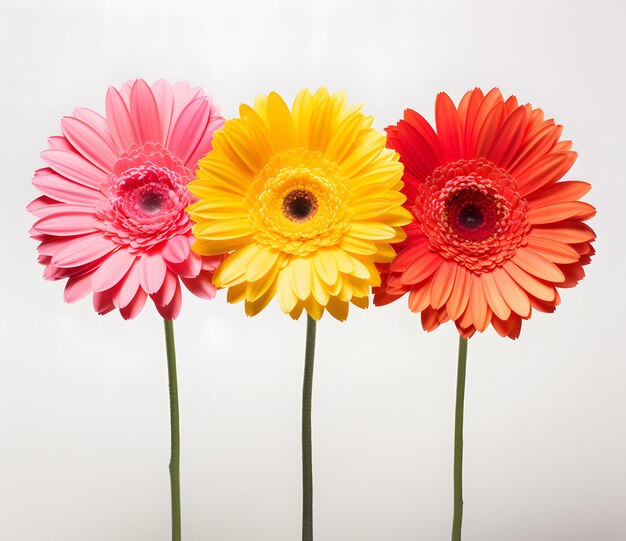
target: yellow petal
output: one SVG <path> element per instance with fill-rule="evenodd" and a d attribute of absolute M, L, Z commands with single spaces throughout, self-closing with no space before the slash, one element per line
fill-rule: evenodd
<path fill-rule="evenodd" d="M 268 114 L 270 133 L 274 148 L 279 151 L 290 149 L 296 147 L 296 137 L 292 115 L 284 101 L 276 92 L 270 92 L 268 99 Z"/>
<path fill-rule="evenodd" d="M 222 220 L 201 221 L 193 226 L 193 233 L 197 238 L 201 238 L 205 240 L 222 240 L 240 237 L 252 234 L 253 232 L 247 219 L 226 219 Z"/>
<path fill-rule="evenodd" d="M 332 250 L 325 249 L 316 250 L 313 260 L 314 267 L 316 272 L 325 283 L 330 285 L 336 283 L 338 276 L 338 268 L 337 261 L 333 254 Z"/>
<path fill-rule="evenodd" d="M 254 301 L 246 300 L 245 305 L 245 309 L 246 315 L 251 317 L 257 314 L 263 310 L 267 306 L 274 296 L 276 291 L 276 283 L 272 281 L 272 286 L 267 290 L 263 296 Z"/>
<path fill-rule="evenodd" d="M 348 316 L 349 306 L 348 302 L 340 300 L 336 298 L 331 298 L 326 306 L 327 311 L 336 319 L 340 321 L 345 321 Z"/>
<path fill-rule="evenodd" d="M 312 287 L 311 288 L 312 293 L 315 298 L 320 305 L 325 306 L 329 299 L 329 293 L 327 288 L 318 274 L 315 270 L 311 274 L 312 281 L 311 282 Z"/>
<path fill-rule="evenodd" d="M 297 95 L 293 103 L 292 112 L 298 145 L 303 148 L 308 148 L 309 144 L 309 129 L 313 103 L 313 97 L 308 89 L 302 89 Z"/>
<path fill-rule="evenodd" d="M 352 222 L 348 231 L 348 234 L 361 239 L 374 240 L 384 240 L 393 239 L 396 235 L 396 231 L 394 228 L 384 224 L 373 222 L 364 221 L 364 222 L 356 221 Z"/>
<path fill-rule="evenodd" d="M 251 243 L 229 255 L 221 264 L 214 276 L 214 284 L 219 287 L 227 287 L 242 282 L 245 278 L 245 273 L 250 260 L 262 249 L 255 243 Z"/>
<path fill-rule="evenodd" d="M 209 240 L 197 239 L 192 245 L 192 250 L 201 255 L 220 255 L 225 254 L 243 247 L 253 240 L 251 235 L 247 235 L 239 238 L 231 238 L 220 240 Z"/>
<path fill-rule="evenodd" d="M 272 270 L 282 253 L 282 252 L 271 247 L 267 247 L 260 250 L 250 261 L 246 270 L 245 276 L 247 281 L 253 282 L 263 277 Z"/>
<path fill-rule="evenodd" d="M 351 148 L 345 159 L 339 163 L 340 168 L 346 177 L 351 178 L 362 170 L 380 154 L 384 147 L 386 138 L 385 135 L 376 131 L 362 132 L 360 136 Z"/>
<path fill-rule="evenodd" d="M 354 254 L 361 255 L 371 255 L 377 253 L 377 248 L 375 244 L 369 240 L 361 239 L 348 235 L 344 235 L 339 245 L 340 248 Z"/>
<path fill-rule="evenodd" d="M 279 272 L 277 278 L 277 294 L 281 310 L 286 313 L 290 313 L 294 308 L 298 302 L 298 299 L 295 294 L 292 286 L 291 277 L 291 270 L 287 267 L 283 267 Z"/>
<path fill-rule="evenodd" d="M 296 256 L 293 256 L 289 262 L 289 267 L 291 271 L 291 275 L 292 287 L 296 295 L 299 299 L 304 300 L 309 297 L 311 289 L 311 264 L 310 259 Z"/>

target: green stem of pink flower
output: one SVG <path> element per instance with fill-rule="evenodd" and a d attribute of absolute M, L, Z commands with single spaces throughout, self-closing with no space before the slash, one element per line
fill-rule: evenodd
<path fill-rule="evenodd" d="M 173 325 L 172 320 L 164 320 L 166 347 L 168 367 L 169 395 L 170 402 L 171 456 L 169 467 L 171 483 L 171 503 L 172 541 L 181 541 L 181 514 L 180 491 L 180 442 L 179 419 L 178 391 L 176 365 L 176 358 Z"/>
<path fill-rule="evenodd" d="M 455 419 L 454 450 L 454 508 L 452 532 L 452 541 L 461 541 L 461 533 L 463 509 L 462 482 L 463 442 L 464 397 L 465 391 L 466 367 L 468 340 L 459 336 L 458 364 L 457 375 Z"/>
<path fill-rule="evenodd" d="M 303 493 L 302 541 L 313 541 L 313 490 L 312 465 L 311 409 L 316 329 L 316 321 L 307 314 L 307 323 L 304 373 L 302 399 L 302 471 Z"/>

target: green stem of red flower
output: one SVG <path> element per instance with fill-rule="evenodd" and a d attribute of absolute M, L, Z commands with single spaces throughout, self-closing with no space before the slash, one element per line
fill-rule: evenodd
<path fill-rule="evenodd" d="M 179 420 L 178 389 L 177 380 L 175 347 L 173 325 L 173 321 L 164 319 L 165 336 L 168 367 L 169 395 L 170 403 L 171 457 L 169 466 L 171 485 L 171 503 L 172 541 L 181 541 L 181 514 L 180 491 L 180 443 Z"/>
<path fill-rule="evenodd" d="M 307 323 L 304 373 L 302 399 L 302 471 L 303 493 L 302 541 L 313 541 L 313 490 L 312 465 L 311 408 L 316 330 L 316 320 L 307 315 Z"/>
<path fill-rule="evenodd" d="M 461 535 L 463 508 L 462 485 L 463 440 L 464 399 L 465 391 L 466 367 L 468 340 L 460 336 L 459 341 L 455 416 L 454 453 L 454 508 L 452 532 L 452 541 L 461 541 Z"/>

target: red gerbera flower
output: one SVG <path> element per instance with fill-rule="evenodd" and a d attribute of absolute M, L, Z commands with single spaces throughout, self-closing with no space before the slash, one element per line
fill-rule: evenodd
<path fill-rule="evenodd" d="M 413 213 L 414 221 L 406 227 L 407 239 L 398 245 L 399 255 L 383 269 L 382 285 L 374 290 L 374 304 L 384 305 L 409 292 L 409 309 L 421 313 L 423 328 L 429 332 L 448 320 L 453 320 L 462 336 L 467 338 L 491 324 L 501 336 L 519 337 L 522 320 L 530 317 L 533 309 L 552 313 L 561 300 L 557 288 L 573 287 L 584 275 L 583 266 L 591 261 L 595 232 L 583 222 L 596 214 L 594 207 L 578 200 L 590 190 L 588 182 L 560 180 L 577 159 L 571 141 L 559 141 L 562 128 L 529 104 L 520 106 L 513 95 L 505 101 L 496 87 L 485 95 L 479 88 L 466 93 L 457 108 L 445 92 L 438 95 L 435 108 L 437 133 L 416 111 L 408 109 L 397 125 L 388 127 L 388 146 L 398 151 L 405 167 L 403 192 L 407 195 L 406 205 Z"/>

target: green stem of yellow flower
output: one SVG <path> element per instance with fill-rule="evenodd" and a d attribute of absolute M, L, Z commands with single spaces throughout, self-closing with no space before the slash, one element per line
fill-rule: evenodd
<path fill-rule="evenodd" d="M 466 367 L 468 340 L 459 336 L 458 364 L 457 375 L 455 419 L 454 450 L 454 508 L 452 532 L 452 541 L 461 541 L 461 533 L 463 508 L 462 485 L 463 440 L 464 397 L 465 391 Z"/>
<path fill-rule="evenodd" d="M 178 391 L 176 365 L 176 358 L 173 325 L 173 321 L 164 319 L 165 336 L 168 367 L 169 395 L 170 401 L 171 457 L 169 467 L 171 483 L 171 501 L 172 541 L 181 541 L 181 514 L 180 491 L 180 445 Z"/>
<path fill-rule="evenodd" d="M 316 331 L 316 321 L 307 314 L 307 325 L 305 355 L 305 362 L 302 398 L 302 471 L 303 493 L 302 540 L 307 541 L 313 541 L 313 490 L 312 467 L 311 409 Z"/>

